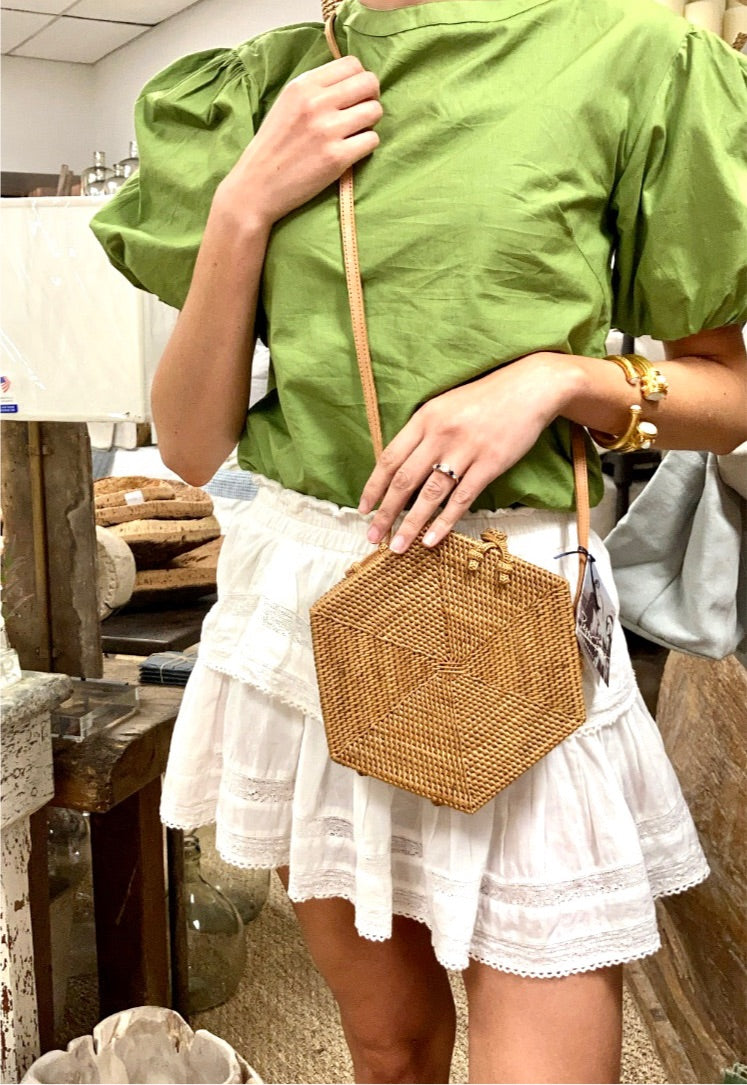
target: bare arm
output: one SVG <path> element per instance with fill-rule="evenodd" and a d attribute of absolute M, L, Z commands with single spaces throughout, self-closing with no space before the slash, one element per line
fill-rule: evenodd
<path fill-rule="evenodd" d="M 747 438 L 747 357 L 740 327 L 731 326 L 700 332 L 687 338 L 665 344 L 668 361 L 656 365 L 668 378 L 670 389 L 668 396 L 657 402 L 645 402 L 643 417 L 657 424 L 658 431 L 657 446 L 668 449 L 702 449 L 720 453 L 728 452 Z M 598 359 L 569 359 L 569 366 L 577 362 L 578 372 L 569 374 L 572 388 L 570 397 L 558 413 L 592 428 L 611 433 L 621 433 L 627 424 L 629 406 L 638 400 L 635 390 L 625 383 L 623 375 L 617 367 L 600 365 Z"/>
<path fill-rule="evenodd" d="M 434 546 L 450 531 L 480 492 L 527 453 L 545 427 L 559 415 L 606 433 L 619 434 L 626 428 L 631 404 L 640 400 L 617 366 L 597 359 L 539 351 L 435 398 L 420 408 L 384 451 L 362 494 L 361 512 L 379 505 L 368 539 L 375 543 L 383 537 L 413 494 L 418 493 L 391 546 L 402 553 L 443 504 L 425 541 Z M 739 327 L 733 326 L 704 332 L 666 345 L 670 360 L 659 366 L 670 382 L 669 395 L 658 403 L 644 403 L 644 418 L 657 424 L 660 448 L 708 449 L 718 453 L 728 452 L 747 438 L 747 357 Z M 462 479 L 456 486 L 443 473 L 431 471 L 434 463 L 449 463 Z"/>
<path fill-rule="evenodd" d="M 345 57 L 303 74 L 285 87 L 243 155 L 215 193 L 186 301 L 160 362 L 153 384 L 152 405 L 163 461 L 192 485 L 200 485 L 208 480 L 237 443 L 246 419 L 255 335 L 256 308 L 264 256 L 273 224 L 335 181 L 347 167 L 374 151 L 379 137 L 370 129 L 381 117 L 378 81 L 353 57 Z"/>

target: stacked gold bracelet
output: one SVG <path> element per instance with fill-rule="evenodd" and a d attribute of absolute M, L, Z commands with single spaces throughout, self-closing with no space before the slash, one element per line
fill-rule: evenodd
<path fill-rule="evenodd" d="M 613 435 L 594 430 L 589 430 L 593 440 L 602 447 L 611 451 L 627 452 L 651 449 L 658 434 L 657 426 L 653 423 L 641 419 L 642 406 L 634 403 L 630 408 L 629 424 L 621 435 Z M 628 383 L 639 388 L 643 399 L 652 402 L 657 402 L 668 394 L 668 380 L 648 359 L 636 354 L 625 355 L 609 355 L 605 360 L 612 361 L 622 370 Z"/>
<path fill-rule="evenodd" d="M 653 402 L 659 401 L 668 394 L 668 380 L 649 360 L 642 356 L 634 354 L 626 355 L 609 355 L 605 359 L 613 362 L 622 369 L 629 384 L 639 386 L 642 395 L 645 400 Z"/>

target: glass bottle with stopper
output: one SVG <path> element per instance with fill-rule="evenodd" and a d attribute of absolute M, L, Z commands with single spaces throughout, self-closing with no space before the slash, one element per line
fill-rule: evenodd
<path fill-rule="evenodd" d="M 81 195 L 107 195 L 106 182 L 115 175 L 112 170 L 106 166 L 106 156 L 104 151 L 93 151 L 93 164 L 82 171 L 81 176 Z"/>
<path fill-rule="evenodd" d="M 113 174 L 105 183 L 105 190 L 107 194 L 113 194 L 124 184 L 126 179 L 122 163 L 116 163 L 113 168 Z"/>
<path fill-rule="evenodd" d="M 136 140 L 130 140 L 129 145 L 128 156 L 120 161 L 117 165 L 121 166 L 123 171 L 123 175 L 125 179 L 127 178 L 139 168 L 138 146 Z"/>

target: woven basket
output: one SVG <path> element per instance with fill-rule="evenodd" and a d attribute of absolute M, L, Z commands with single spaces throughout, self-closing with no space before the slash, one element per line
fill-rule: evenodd
<path fill-rule="evenodd" d="M 334 14 L 341 0 L 322 0 L 321 7 L 322 5 L 322 18 L 325 20 Z"/>
<path fill-rule="evenodd" d="M 401 557 L 382 546 L 353 569 L 311 608 L 311 625 L 322 710 L 330 755 L 337 762 L 466 813 L 473 813 L 581 725 L 585 717 L 580 660 L 574 635 L 575 619 L 567 580 L 507 553 L 505 534 L 486 531 L 482 542 L 452 532 L 434 551 L 416 543 Z"/>

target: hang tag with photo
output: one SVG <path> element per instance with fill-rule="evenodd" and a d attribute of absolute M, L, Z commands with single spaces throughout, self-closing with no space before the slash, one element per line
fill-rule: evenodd
<path fill-rule="evenodd" d="M 588 662 L 608 686 L 609 682 L 611 646 L 616 610 L 600 578 L 593 557 L 589 555 L 585 571 L 581 594 L 578 604 L 576 622 L 576 634 L 580 647 Z"/>

